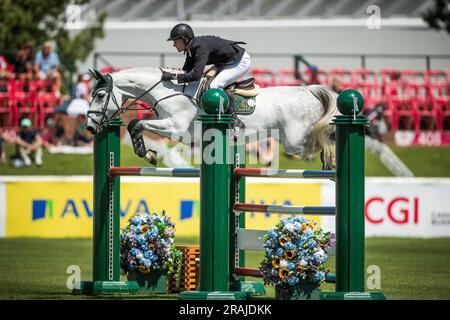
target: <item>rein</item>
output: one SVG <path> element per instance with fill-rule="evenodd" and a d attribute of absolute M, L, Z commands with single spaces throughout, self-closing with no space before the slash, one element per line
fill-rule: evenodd
<path fill-rule="evenodd" d="M 127 100 L 125 101 L 119 106 L 116 98 L 113 92 L 113 80 L 110 74 L 104 76 L 104 79 L 99 79 L 99 81 L 103 81 L 104 83 L 94 90 L 92 97 L 95 98 L 98 92 L 103 89 L 107 91 L 107 96 L 106 101 L 101 110 L 101 111 L 92 110 L 88 110 L 87 117 L 93 121 L 97 125 L 102 128 L 108 125 L 112 122 L 112 119 L 128 110 L 143 110 L 138 108 L 130 108 L 129 106 L 136 104 L 145 110 L 150 110 L 155 112 L 158 118 L 159 116 L 156 107 L 161 101 L 177 96 L 181 95 L 194 100 L 198 103 L 197 99 L 185 94 L 186 83 L 184 84 L 181 92 L 169 95 L 158 100 L 155 103 L 152 107 L 147 107 L 140 103 L 135 103 L 139 100 L 144 96 L 151 91 L 163 81 L 160 80 L 152 86 L 137 97 L 130 103 L 129 102 L 128 107 L 123 107 Z M 113 102 L 117 109 L 109 118 L 106 115 L 107 108 L 111 97 Z M 98 121 L 89 115 L 93 114 L 99 114 L 103 117 Z"/>

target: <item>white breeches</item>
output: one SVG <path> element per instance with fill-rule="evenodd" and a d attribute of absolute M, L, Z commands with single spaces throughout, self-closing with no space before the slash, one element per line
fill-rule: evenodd
<path fill-rule="evenodd" d="M 238 62 L 227 66 L 220 72 L 210 84 L 210 88 L 224 88 L 230 84 L 238 80 L 242 76 L 247 73 L 250 68 L 251 63 L 251 59 L 248 53 L 244 52 L 242 59 Z"/>

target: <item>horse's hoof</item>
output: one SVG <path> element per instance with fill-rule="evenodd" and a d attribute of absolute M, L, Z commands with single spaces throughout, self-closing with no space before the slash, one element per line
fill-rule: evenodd
<path fill-rule="evenodd" d="M 157 164 L 157 156 L 156 152 L 150 150 L 150 152 L 149 150 L 145 156 L 146 160 L 151 164 L 156 166 Z"/>

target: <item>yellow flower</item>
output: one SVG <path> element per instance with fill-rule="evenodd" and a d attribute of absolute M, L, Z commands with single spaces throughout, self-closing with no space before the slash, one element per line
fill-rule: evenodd
<path fill-rule="evenodd" d="M 294 250 L 286 250 L 284 253 L 284 258 L 288 259 L 292 259 L 294 256 Z"/>
<path fill-rule="evenodd" d="M 297 272 L 302 273 L 304 272 L 305 268 L 301 266 L 298 265 L 297 268 Z"/>
<path fill-rule="evenodd" d="M 281 259 L 280 258 L 276 258 L 272 260 L 272 265 L 274 268 L 278 268 L 280 264 Z"/>
<path fill-rule="evenodd" d="M 286 268 L 282 268 L 284 269 L 280 269 L 279 272 L 279 276 L 280 278 L 284 278 L 288 276 L 289 272 L 290 271 Z"/>
<path fill-rule="evenodd" d="M 280 238 L 279 242 L 281 246 L 284 246 L 285 244 L 286 243 L 292 240 L 291 239 L 290 237 L 289 237 L 284 236 L 280 237 Z"/>
<path fill-rule="evenodd" d="M 147 267 L 143 266 L 139 266 L 139 268 L 138 268 L 141 273 L 149 273 L 150 271 L 151 270 Z"/>
<path fill-rule="evenodd" d="M 141 230 L 143 232 L 141 233 L 146 233 L 148 231 L 148 227 L 147 226 L 143 226 Z"/>

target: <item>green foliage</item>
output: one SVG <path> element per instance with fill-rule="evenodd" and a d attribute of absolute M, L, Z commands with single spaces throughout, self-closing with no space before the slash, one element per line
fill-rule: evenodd
<path fill-rule="evenodd" d="M 8 58 L 12 59 L 11 54 L 20 48 L 22 44 L 29 42 L 34 44 L 36 50 L 47 40 L 53 40 L 56 44 L 56 50 L 59 54 L 62 65 L 70 72 L 76 72 L 76 66 L 77 62 L 85 60 L 94 47 L 94 43 L 95 39 L 104 37 L 103 26 L 106 17 L 106 13 L 100 13 L 96 22 L 78 31 L 70 31 L 64 28 L 67 21 L 66 14 L 66 9 L 69 4 L 81 5 L 89 2 L 89 0 L 49 0 L 45 1 L 37 0 L 2 0 L 0 3 L 0 24 L 0 52 L 4 51 L 10 53 Z"/>
<path fill-rule="evenodd" d="M 429 9 L 422 14 L 422 17 L 429 26 L 430 28 L 438 30 L 446 30 L 450 35 L 450 0 L 435 0 L 434 6 Z"/>

